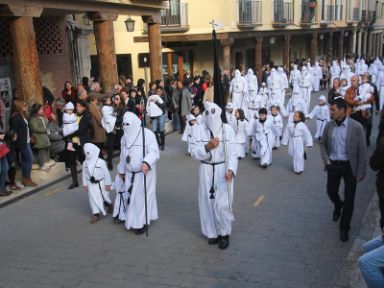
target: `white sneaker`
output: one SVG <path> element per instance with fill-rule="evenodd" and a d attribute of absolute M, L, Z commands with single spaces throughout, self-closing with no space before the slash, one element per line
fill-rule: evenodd
<path fill-rule="evenodd" d="M 52 159 L 50 160 L 44 164 L 46 165 L 44 166 L 52 167 L 57 163 Z"/>
<path fill-rule="evenodd" d="M 46 165 L 43 166 L 40 168 L 40 171 L 49 172 L 50 169 L 51 168 Z"/>
<path fill-rule="evenodd" d="M 32 164 L 32 170 L 39 170 L 40 168 L 41 167 L 37 164 Z"/>

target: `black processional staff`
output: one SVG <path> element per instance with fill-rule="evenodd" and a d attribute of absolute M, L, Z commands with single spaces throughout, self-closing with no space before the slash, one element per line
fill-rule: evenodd
<path fill-rule="evenodd" d="M 145 103 L 144 96 L 142 95 L 140 104 L 142 109 L 142 117 L 141 121 L 142 131 L 142 136 L 143 156 L 143 162 L 146 154 L 145 149 L 146 149 L 145 146 L 146 141 L 145 140 Z M 143 171 L 144 181 L 144 187 L 145 207 L 145 227 L 146 237 L 148 237 L 148 216 L 147 197 L 147 180 L 146 175 Z"/>

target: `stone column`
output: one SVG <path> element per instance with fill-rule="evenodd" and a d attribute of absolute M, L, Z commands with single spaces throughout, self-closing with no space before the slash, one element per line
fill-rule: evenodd
<path fill-rule="evenodd" d="M 162 49 L 160 29 L 160 24 L 156 23 L 148 23 L 148 37 L 149 41 L 150 61 L 150 70 L 151 80 L 154 81 L 160 79 L 162 79 Z"/>
<path fill-rule="evenodd" d="M 329 34 L 329 38 L 327 42 L 327 49 L 326 54 L 327 52 L 327 57 L 328 59 L 332 59 L 333 57 L 333 32 L 330 32 Z"/>
<path fill-rule="evenodd" d="M 283 65 L 285 65 L 289 70 L 290 52 L 290 43 L 291 35 L 284 35 L 283 38 Z"/>
<path fill-rule="evenodd" d="M 313 33 L 312 35 L 311 44 L 311 53 L 310 57 L 312 64 L 315 63 L 317 57 L 318 45 L 318 35 L 317 33 Z"/>
<path fill-rule="evenodd" d="M 183 54 L 181 53 L 179 54 L 178 55 L 178 72 L 179 80 L 183 81 L 184 79 L 184 61 Z"/>
<path fill-rule="evenodd" d="M 357 47 L 357 55 L 360 56 L 361 56 L 362 52 L 362 30 L 361 28 L 358 32 Z"/>
<path fill-rule="evenodd" d="M 39 57 L 36 45 L 36 40 L 32 17 L 21 16 L 14 19 L 10 22 L 10 29 L 12 37 L 13 55 L 13 66 L 16 83 L 16 87 L 19 91 L 20 98 L 25 100 L 29 107 L 30 106 L 35 103 L 43 104 L 42 85 L 40 75 Z"/>
<path fill-rule="evenodd" d="M 223 47 L 223 66 L 224 70 L 226 70 L 230 71 L 231 67 L 232 57 L 231 58 L 232 52 L 232 46 L 234 42 L 235 41 L 231 38 L 227 39 L 225 39 L 221 40 L 221 44 Z"/>
<path fill-rule="evenodd" d="M 382 46 L 383 48 L 382 35 L 384 34 L 380 33 L 378 34 L 377 49 L 377 56 L 380 57 L 382 56 L 382 49 L 383 51 Z"/>
<path fill-rule="evenodd" d="M 95 38 L 97 53 L 98 65 L 101 81 L 101 86 L 105 94 L 113 90 L 114 85 L 118 83 L 118 78 L 117 63 L 115 49 L 115 45 L 113 23 L 117 18 L 117 14 L 113 14 L 95 13 L 90 18 L 93 22 Z"/>
<path fill-rule="evenodd" d="M 353 29 L 352 34 L 352 36 L 350 38 L 350 51 L 352 54 L 356 54 L 356 50 L 357 34 L 356 29 Z"/>
<path fill-rule="evenodd" d="M 167 58 L 167 68 L 168 76 L 171 77 L 173 76 L 173 54 L 174 53 L 170 52 L 166 54 Z"/>
<path fill-rule="evenodd" d="M 344 31 L 341 31 L 340 34 L 338 41 L 339 39 L 339 45 L 338 49 L 339 47 L 338 55 L 339 59 L 343 59 L 344 51 Z"/>
<path fill-rule="evenodd" d="M 368 50 L 367 51 L 368 37 L 368 31 L 366 30 L 362 30 L 364 31 L 363 36 L 363 38 L 362 43 L 363 41 L 362 52 L 363 54 L 367 54 Z"/>
<path fill-rule="evenodd" d="M 83 76 L 90 78 L 91 64 L 91 60 L 89 50 L 89 40 L 88 38 L 90 33 L 92 29 L 88 28 L 92 26 L 88 25 L 90 26 L 88 27 L 84 26 L 82 28 L 78 28 L 78 32 L 76 41 L 77 41 L 78 50 L 77 52 L 77 56 L 79 60 L 79 69 L 80 75 L 78 76 L 85 77 Z M 82 79 L 78 79 L 79 82 Z"/>
<path fill-rule="evenodd" d="M 255 66 L 257 74 L 260 83 L 262 80 L 262 64 L 263 66 L 262 59 L 262 51 L 263 37 L 256 37 L 254 41 L 255 41 Z"/>

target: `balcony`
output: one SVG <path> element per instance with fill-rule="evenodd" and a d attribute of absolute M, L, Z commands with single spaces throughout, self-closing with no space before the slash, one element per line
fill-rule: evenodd
<path fill-rule="evenodd" d="M 292 25 L 294 21 L 294 9 L 293 4 L 292 2 L 288 2 L 284 0 L 274 0 L 273 3 L 273 20 L 272 25 L 275 27 L 285 27 L 289 25 Z"/>
<path fill-rule="evenodd" d="M 351 7 L 348 12 L 348 16 L 347 20 L 348 24 L 352 24 L 356 23 L 360 21 L 361 13 L 361 12 L 360 8 L 356 7 Z"/>
<path fill-rule="evenodd" d="M 325 26 L 331 24 L 333 24 L 335 20 L 335 6 L 333 5 L 327 5 L 323 7 L 322 14 L 322 20 L 320 21 L 320 25 Z"/>
<path fill-rule="evenodd" d="M 166 32 L 181 32 L 189 30 L 188 19 L 188 4 L 176 2 L 171 1 L 169 5 L 169 9 L 165 9 L 161 10 L 161 31 Z"/>
<path fill-rule="evenodd" d="M 370 10 L 368 10 L 367 22 L 372 23 L 374 23 L 376 20 L 376 11 Z"/>
<path fill-rule="evenodd" d="M 262 25 L 262 1 L 260 0 L 238 0 L 237 3 L 238 19 L 237 26 L 240 28 L 249 28 L 254 27 L 260 25 Z"/>
<path fill-rule="evenodd" d="M 304 0 L 302 1 L 301 17 L 300 25 L 304 27 L 308 27 L 312 25 L 317 24 L 316 18 L 317 6 L 316 2 L 314 2 L 310 0 Z"/>

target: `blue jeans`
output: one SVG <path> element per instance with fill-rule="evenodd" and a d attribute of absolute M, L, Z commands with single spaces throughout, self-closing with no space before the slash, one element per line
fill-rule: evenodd
<path fill-rule="evenodd" d="M 166 116 L 164 113 L 163 115 L 156 117 L 152 118 L 152 131 L 155 133 L 160 132 L 164 132 L 165 125 L 166 121 Z"/>
<path fill-rule="evenodd" d="M 1 169 L 0 176 L 0 189 L 2 192 L 5 188 L 5 184 L 6 178 L 7 177 L 9 168 L 8 161 L 7 157 L 6 156 L 2 158 L 1 157 L 0 164 Z"/>
<path fill-rule="evenodd" d="M 368 288 L 380 288 L 384 287 L 384 277 L 383 273 L 384 265 L 384 241 L 381 235 L 365 243 L 363 247 L 364 247 L 365 254 L 359 258 L 359 266 Z"/>
<path fill-rule="evenodd" d="M 27 144 L 26 148 L 25 149 L 20 151 L 21 153 L 21 160 L 22 176 L 25 178 L 29 178 L 31 177 L 31 173 L 33 156 L 30 144 Z"/>
<path fill-rule="evenodd" d="M 176 112 L 172 114 L 173 129 L 176 130 L 180 130 L 180 121 L 178 112 Z"/>

